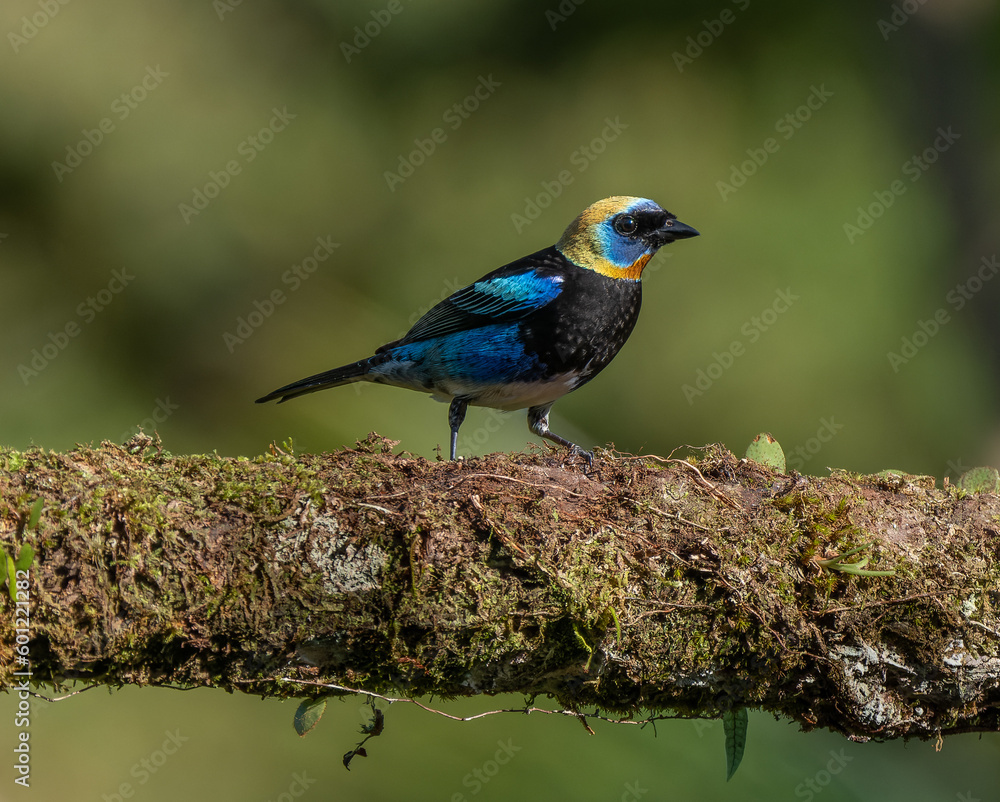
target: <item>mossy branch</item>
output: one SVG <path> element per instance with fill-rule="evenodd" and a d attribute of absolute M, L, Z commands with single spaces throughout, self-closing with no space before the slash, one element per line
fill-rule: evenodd
<path fill-rule="evenodd" d="M 373 436 L 355 449 L 325 455 L 291 455 L 279 449 L 256 459 L 169 455 L 139 440 L 64 453 L 0 450 L 0 542 L 12 561 L 28 543 L 36 554 L 0 621 L 1 687 L 10 687 L 24 651 L 35 682 L 208 686 L 272 696 L 309 696 L 316 686 L 282 681 L 291 678 L 399 695 L 549 694 L 570 710 L 598 709 L 618 715 L 657 713 L 713 717 L 739 707 L 763 708 L 811 727 L 827 727 L 855 738 L 934 737 L 955 732 L 1000 731 L 1000 496 L 936 487 L 928 476 L 835 474 L 826 478 L 784 475 L 715 446 L 695 451 L 688 461 L 599 453 L 590 472 L 561 452 L 490 456 L 450 464 L 391 454 L 391 444 Z M 864 544 L 868 566 L 891 576 L 844 574 L 844 557 Z M 29 601 L 30 623 L 18 618 L 17 599 Z"/>

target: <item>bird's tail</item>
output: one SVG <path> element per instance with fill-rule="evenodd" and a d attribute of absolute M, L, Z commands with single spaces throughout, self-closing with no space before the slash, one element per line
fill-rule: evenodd
<path fill-rule="evenodd" d="M 365 359 L 360 361 L 302 379 L 280 388 L 256 400 L 256 403 L 264 403 L 278 398 L 280 403 L 299 396 L 328 388 L 363 380 L 370 370 L 371 364 L 371 359 Z"/>

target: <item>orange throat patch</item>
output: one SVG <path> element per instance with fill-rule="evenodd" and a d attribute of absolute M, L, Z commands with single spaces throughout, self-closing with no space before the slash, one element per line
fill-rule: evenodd
<path fill-rule="evenodd" d="M 651 254 L 645 254 L 632 264 L 624 268 L 615 265 L 603 259 L 597 259 L 586 266 L 603 275 L 617 279 L 640 280 L 644 268 L 651 258 Z"/>

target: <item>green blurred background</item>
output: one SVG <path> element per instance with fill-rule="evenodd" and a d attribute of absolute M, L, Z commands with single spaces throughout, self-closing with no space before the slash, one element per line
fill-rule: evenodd
<path fill-rule="evenodd" d="M 157 428 L 168 451 L 253 455 L 288 437 L 307 452 L 338 448 L 376 430 L 426 458 L 447 440 L 446 407 L 416 394 L 365 384 L 275 406 L 253 406 L 252 399 L 291 380 L 359 358 L 404 332 L 431 304 L 495 267 L 550 244 L 587 204 L 612 193 L 652 197 L 703 234 L 669 247 L 647 267 L 645 310 L 629 345 L 599 379 L 555 407 L 553 429 L 579 442 L 656 453 L 717 440 L 740 452 L 758 431 L 772 431 L 800 471 L 898 469 L 954 478 L 966 467 L 1000 461 L 997 397 L 1000 372 L 1000 281 L 993 281 L 1000 238 L 999 18 L 995 0 L 816 3 L 493 2 L 162 2 L 11 0 L 0 7 L 0 270 L 3 276 L 0 437 L 8 446 L 62 449 Z M 864 745 L 753 716 L 745 764 L 726 787 L 721 726 L 676 722 L 645 729 L 601 726 L 591 738 L 571 719 L 508 716 L 460 725 L 394 705 L 385 735 L 346 773 L 339 762 L 364 720 L 358 702 L 336 703 L 315 733 L 301 741 L 291 731 L 292 706 L 217 693 L 129 689 L 110 696 L 99 690 L 35 711 L 33 799 L 501 799 L 505 798 L 658 799 L 929 799 L 994 798 L 1000 773 L 998 737 L 949 739 L 939 754 L 928 743 Z M 461 434 L 463 454 L 523 449 L 530 439 L 522 416 L 472 409 Z M 521 748 L 485 786 L 465 781 L 494 759 L 498 740 Z M 189 739 L 147 774 L 169 731 Z M 469 713 L 519 701 L 478 699 L 446 707 Z M 0 770 L 0 800 L 22 791 Z M 0 749 L 13 745 L 13 725 L 0 728 Z"/>

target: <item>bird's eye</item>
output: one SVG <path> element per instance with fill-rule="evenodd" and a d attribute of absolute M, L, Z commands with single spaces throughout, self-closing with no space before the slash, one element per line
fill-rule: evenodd
<path fill-rule="evenodd" d="M 624 215 L 617 218 L 615 222 L 615 228 L 618 233 L 625 235 L 630 235 L 634 234 L 638 227 L 635 218 L 629 215 Z"/>

